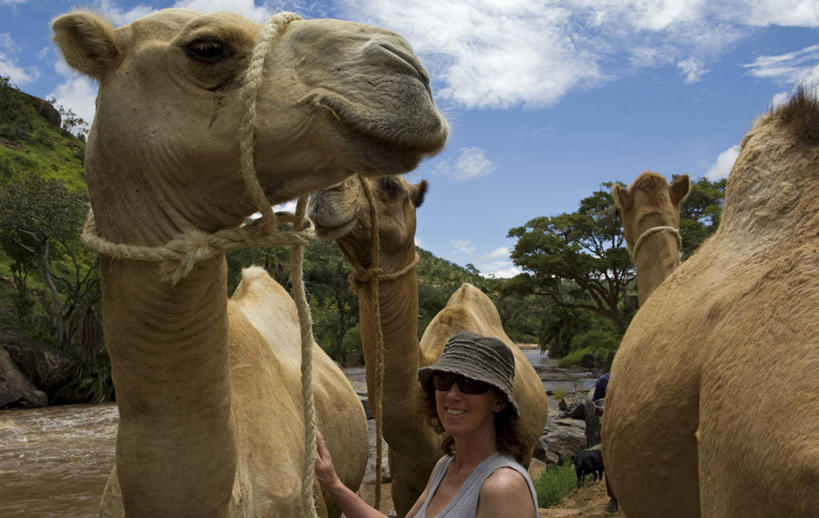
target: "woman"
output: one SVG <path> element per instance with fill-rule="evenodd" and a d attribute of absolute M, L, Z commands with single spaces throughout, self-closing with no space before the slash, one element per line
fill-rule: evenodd
<path fill-rule="evenodd" d="M 463 331 L 449 340 L 437 362 L 431 366 L 419 369 L 418 377 L 421 384 L 425 408 L 432 426 L 445 434 L 442 446 L 446 455 L 438 461 L 424 490 L 407 516 L 414 518 L 519 517 L 528 518 L 537 517 L 537 498 L 529 475 L 519 462 L 523 452 L 518 430 L 519 410 L 513 396 L 514 356 L 507 346 L 498 339 Z M 369 506 L 339 480 L 332 465 L 332 460 L 323 439 L 319 434 L 316 467 L 317 478 L 331 493 L 348 518 L 384 517 L 381 513 Z"/>

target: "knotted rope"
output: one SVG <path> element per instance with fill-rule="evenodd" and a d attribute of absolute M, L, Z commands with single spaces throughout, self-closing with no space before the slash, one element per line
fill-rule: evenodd
<path fill-rule="evenodd" d="M 244 109 L 239 129 L 240 167 L 245 187 L 261 217 L 252 223 L 235 228 L 208 233 L 193 229 L 161 246 L 151 247 L 111 243 L 98 235 L 93 213 L 89 212 L 81 237 L 88 248 L 114 258 L 159 263 L 159 275 L 162 280 L 176 283 L 186 277 L 197 263 L 213 258 L 228 251 L 257 246 L 269 247 L 283 245 L 291 246 L 291 282 L 300 322 L 302 364 L 301 368 L 304 424 L 305 460 L 302 476 L 302 503 L 309 517 L 317 517 L 314 496 L 314 469 L 316 454 L 315 440 L 316 436 L 315 408 L 312 381 L 312 322 L 303 282 L 303 247 L 311 239 L 315 238 L 315 230 L 311 222 L 305 218 L 306 196 L 299 197 L 295 214 L 274 213 L 256 174 L 255 158 L 256 103 L 259 88 L 263 82 L 264 61 L 277 39 L 291 21 L 302 19 L 297 14 L 284 12 L 274 15 L 263 28 L 251 56 L 241 93 Z M 292 230 L 276 229 L 279 223 L 292 223 Z"/>
<path fill-rule="evenodd" d="M 383 454 L 382 450 L 383 422 L 384 337 L 381 324 L 380 301 L 380 281 L 397 279 L 414 269 L 418 263 L 419 258 L 417 253 L 409 264 L 394 273 L 384 273 L 380 266 L 380 244 L 378 214 L 374 196 L 369 183 L 359 174 L 358 178 L 369 204 L 371 223 L 371 238 L 373 245 L 371 255 L 371 265 L 367 268 L 362 267 L 354 254 L 348 254 L 355 270 L 350 273 L 348 280 L 351 290 L 358 291 L 358 285 L 369 284 L 370 287 L 376 340 L 375 347 L 375 371 L 373 393 L 374 399 L 369 405 L 374 417 L 376 428 L 376 460 L 375 464 L 376 480 L 374 495 L 374 506 L 377 510 L 381 504 Z"/>
<path fill-rule="evenodd" d="M 643 232 L 637 240 L 632 250 L 630 250 L 631 256 L 633 261 L 636 262 L 638 253 L 646 238 L 655 233 L 660 232 L 669 232 L 673 234 L 676 239 L 678 245 L 678 249 L 681 250 L 682 244 L 682 238 L 677 228 L 669 226 L 655 226 L 657 227 L 652 227 Z"/>

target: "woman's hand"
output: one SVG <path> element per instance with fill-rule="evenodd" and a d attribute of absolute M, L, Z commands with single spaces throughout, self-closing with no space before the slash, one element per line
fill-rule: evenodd
<path fill-rule="evenodd" d="M 316 477 L 319 482 L 330 491 L 342 484 L 336 472 L 333 464 L 331 455 L 326 445 L 323 435 L 317 429 L 316 434 L 317 457 L 316 455 L 315 469 Z"/>

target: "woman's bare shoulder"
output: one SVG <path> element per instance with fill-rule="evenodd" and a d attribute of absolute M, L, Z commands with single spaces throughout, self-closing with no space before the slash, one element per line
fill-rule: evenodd
<path fill-rule="evenodd" d="M 534 511 L 531 493 L 527 482 L 524 476 L 513 468 L 498 468 L 484 482 L 481 487 L 477 518 L 495 516 L 524 517 L 529 518 L 534 515 Z"/>

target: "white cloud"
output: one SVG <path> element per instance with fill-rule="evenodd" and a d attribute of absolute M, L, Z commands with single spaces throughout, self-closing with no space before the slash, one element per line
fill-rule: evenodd
<path fill-rule="evenodd" d="M 734 146 L 719 154 L 715 162 L 705 175 L 709 181 L 717 181 L 724 178 L 727 178 L 739 153 L 738 147 Z"/>
<path fill-rule="evenodd" d="M 703 75 L 708 72 L 708 69 L 704 68 L 701 62 L 694 59 L 687 59 L 677 63 L 677 68 L 681 70 L 685 76 L 685 83 L 690 84 L 694 83 L 700 80 Z"/>
<path fill-rule="evenodd" d="M 491 174 L 496 170 L 495 164 L 487 158 L 484 149 L 477 147 L 465 147 L 460 149 L 460 153 L 453 166 L 448 160 L 441 161 L 436 165 L 435 172 L 440 175 L 450 177 L 457 180 L 467 180 L 484 176 Z"/>
<path fill-rule="evenodd" d="M 272 7 L 265 2 L 260 6 L 256 6 L 255 0 L 177 0 L 173 7 L 185 8 L 205 12 L 227 11 L 240 14 L 249 19 L 258 23 L 263 23 L 267 21 L 273 13 L 279 10 Z"/>
<path fill-rule="evenodd" d="M 297 204 L 298 200 L 291 200 L 284 203 L 278 204 L 273 206 L 273 212 L 284 212 L 295 213 L 297 208 Z"/>
<path fill-rule="evenodd" d="M 497 261 L 499 262 L 480 263 L 476 266 L 484 276 L 498 278 L 511 278 L 521 273 L 521 270 L 515 266 L 509 261 Z"/>
<path fill-rule="evenodd" d="M 63 82 L 57 85 L 56 89 L 48 95 L 55 97 L 58 104 L 70 109 L 77 115 L 86 121 L 90 126 L 93 120 L 95 112 L 95 102 L 97 91 L 97 86 L 95 82 L 89 78 L 80 74 L 72 69 L 64 62 L 60 61 L 55 66 L 57 73 L 63 78 Z"/>
<path fill-rule="evenodd" d="M 141 4 L 139 4 L 127 10 L 121 8 L 116 4 L 121 3 L 116 0 L 96 0 L 93 9 L 98 12 L 105 18 L 114 24 L 114 26 L 123 26 L 137 19 L 147 15 L 155 11 L 157 9 Z"/>
<path fill-rule="evenodd" d="M 468 255 L 473 255 L 475 252 L 475 247 L 471 245 L 471 240 L 457 240 L 449 242 L 456 253 L 460 253 Z"/>
<path fill-rule="evenodd" d="M 535 107 L 553 105 L 571 90 L 594 86 L 644 67 L 673 66 L 681 72 L 681 79 L 689 84 L 700 80 L 720 57 L 733 48 L 739 40 L 753 34 L 753 28 L 774 25 L 808 27 L 819 27 L 819 3 L 814 0 L 734 0 L 722 2 L 703 0 L 506 0 L 354 0 L 341 7 L 343 16 L 394 30 L 406 37 L 430 69 L 435 82 L 436 96 L 469 108 L 503 108 L 515 105 Z"/>
<path fill-rule="evenodd" d="M 509 258 L 510 251 L 509 251 L 508 247 L 500 247 L 496 249 L 488 254 L 482 257 L 482 259 L 505 258 Z"/>
<path fill-rule="evenodd" d="M 765 78 L 785 84 L 795 84 L 807 80 L 819 78 L 819 45 L 812 45 L 802 49 L 779 55 L 761 56 L 752 62 L 743 66 L 750 70 L 750 74 L 756 77 Z"/>
<path fill-rule="evenodd" d="M 30 67 L 27 71 L 17 65 L 17 60 L 13 55 L 20 51 L 20 47 L 9 33 L 0 33 L 0 76 L 8 77 L 11 83 L 18 86 L 36 81 L 39 77 L 38 70 L 34 67 Z"/>

